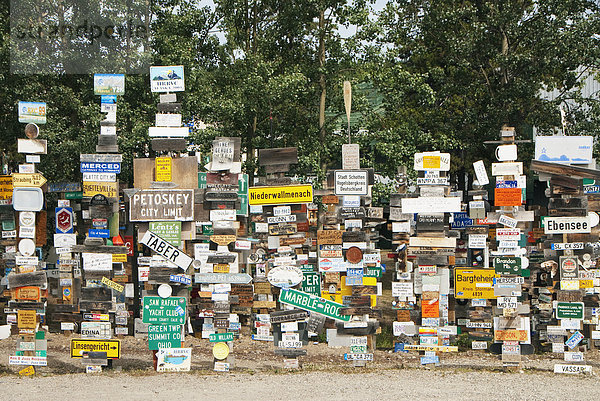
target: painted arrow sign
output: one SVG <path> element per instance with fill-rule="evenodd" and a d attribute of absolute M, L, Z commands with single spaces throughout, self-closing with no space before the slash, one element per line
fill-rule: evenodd
<path fill-rule="evenodd" d="M 41 174 L 37 173 L 31 174 L 13 173 L 12 178 L 13 176 L 13 187 L 41 187 L 48 181 Z"/>

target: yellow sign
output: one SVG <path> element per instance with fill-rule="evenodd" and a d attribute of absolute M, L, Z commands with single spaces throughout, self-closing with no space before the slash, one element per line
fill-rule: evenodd
<path fill-rule="evenodd" d="M 19 375 L 24 376 L 29 376 L 35 374 L 35 370 L 33 366 L 29 366 L 19 371 Z"/>
<path fill-rule="evenodd" d="M 170 182 L 172 179 L 172 159 L 169 157 L 157 157 L 155 160 L 155 180 L 157 181 Z"/>
<path fill-rule="evenodd" d="M 19 329 L 35 329 L 37 325 L 36 310 L 18 310 L 18 321 L 17 321 Z"/>
<path fill-rule="evenodd" d="M 226 246 L 231 243 L 236 241 L 237 237 L 234 235 L 212 235 L 208 238 L 213 242 L 219 244 L 217 245 Z"/>
<path fill-rule="evenodd" d="M 579 280 L 579 287 L 583 289 L 589 288 L 593 288 L 594 286 L 594 281 L 593 279 L 591 280 Z"/>
<path fill-rule="evenodd" d="M 109 198 L 116 198 L 118 195 L 118 182 L 105 182 L 83 181 L 83 197 L 92 197 L 97 194 L 101 194 Z"/>
<path fill-rule="evenodd" d="M 528 330 L 495 330 L 494 335 L 495 341 L 528 341 Z"/>
<path fill-rule="evenodd" d="M 14 188 L 15 187 L 40 187 L 44 185 L 47 181 L 41 174 L 37 173 L 31 174 L 17 173 L 13 173 L 12 178 Z"/>
<path fill-rule="evenodd" d="M 123 262 L 123 263 L 127 262 L 127 254 L 112 254 L 112 262 L 115 263 Z"/>
<path fill-rule="evenodd" d="M 229 354 L 229 347 L 226 342 L 217 342 L 213 347 L 213 356 L 218 360 L 222 360 L 226 358 Z"/>
<path fill-rule="evenodd" d="M 94 340 L 72 339 L 70 348 L 71 354 L 71 358 L 82 358 L 84 352 L 107 352 L 107 359 L 116 359 L 120 358 L 120 340 Z"/>
<path fill-rule="evenodd" d="M 103 276 L 101 282 L 108 287 L 113 289 L 118 292 L 123 292 L 124 288 L 124 286 L 113 281 Z"/>
<path fill-rule="evenodd" d="M 213 267 L 213 273 L 229 273 L 230 269 L 229 264 L 214 264 Z"/>
<path fill-rule="evenodd" d="M 498 277 L 494 270 L 463 268 L 455 268 L 455 298 L 472 299 L 495 299 L 493 284 L 493 280 Z"/>
<path fill-rule="evenodd" d="M 13 189 L 13 183 L 12 176 L 0 176 L 0 199 L 1 199 L 5 200 L 12 199 Z"/>
<path fill-rule="evenodd" d="M 284 204 L 305 203 L 309 203 L 313 202 L 313 190 L 312 185 L 293 185 L 289 186 L 279 186 L 275 187 L 271 186 L 259 187 L 253 187 L 249 188 L 249 205 L 269 205 Z"/>
<path fill-rule="evenodd" d="M 441 160 L 440 156 L 423 156 L 423 168 L 426 169 L 439 169 L 441 165 Z"/>

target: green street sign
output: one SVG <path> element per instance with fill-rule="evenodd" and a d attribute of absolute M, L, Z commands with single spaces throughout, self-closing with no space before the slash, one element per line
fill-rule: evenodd
<path fill-rule="evenodd" d="M 367 277 L 371 277 L 380 278 L 382 275 L 382 268 L 380 267 L 366 267 L 366 270 L 364 276 Z"/>
<path fill-rule="evenodd" d="M 584 316 L 584 302 L 558 302 L 556 309 L 556 317 L 559 319 L 573 319 L 582 320 Z"/>
<path fill-rule="evenodd" d="M 351 317 L 350 315 L 345 315 L 343 316 L 339 314 L 339 310 L 344 305 L 300 291 L 292 289 L 288 290 L 281 290 L 279 297 L 279 302 L 294 306 L 301 309 L 318 313 L 330 318 L 343 321 L 349 321 Z"/>
<path fill-rule="evenodd" d="M 198 188 L 203 189 L 205 189 L 207 186 L 207 173 L 205 172 L 199 172 L 198 175 Z"/>
<path fill-rule="evenodd" d="M 210 334 L 209 337 L 209 341 L 212 342 L 224 342 L 233 341 L 234 339 L 234 334 L 229 332 L 227 333 L 220 333 Z"/>
<path fill-rule="evenodd" d="M 145 296 L 143 299 L 143 323 L 168 324 L 174 324 L 181 325 L 185 323 L 186 309 L 186 298 L 182 297 L 173 297 L 163 298 L 156 296 Z"/>
<path fill-rule="evenodd" d="M 514 274 L 521 275 L 521 257 L 495 257 L 493 260 L 493 264 L 496 274 Z"/>
<path fill-rule="evenodd" d="M 81 191 L 78 191 L 74 192 L 66 192 L 65 195 L 65 199 L 69 200 L 78 199 L 82 199 L 83 197 L 83 192 Z"/>
<path fill-rule="evenodd" d="M 202 235 L 212 235 L 214 234 L 214 230 L 212 226 L 210 225 L 202 225 Z"/>
<path fill-rule="evenodd" d="M 148 338 L 149 350 L 157 350 L 163 348 L 180 348 L 182 339 L 182 325 L 161 324 L 157 325 L 151 324 L 148 327 Z"/>
<path fill-rule="evenodd" d="M 321 296 L 321 280 L 320 273 L 314 272 L 303 272 L 303 278 L 301 286 L 301 290 L 309 294 L 317 296 Z"/>
<path fill-rule="evenodd" d="M 350 352 L 353 353 L 366 353 L 367 351 L 367 346 L 365 345 L 354 345 L 350 346 Z"/>

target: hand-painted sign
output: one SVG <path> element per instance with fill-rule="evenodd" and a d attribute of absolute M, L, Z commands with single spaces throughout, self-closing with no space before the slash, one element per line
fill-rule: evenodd
<path fill-rule="evenodd" d="M 138 191 L 131 197 L 130 212 L 130 221 L 171 221 L 175 220 L 180 221 L 192 221 L 194 217 L 194 190 L 189 189 L 167 189 L 161 190 L 147 189 Z"/>
<path fill-rule="evenodd" d="M 148 230 L 144 235 L 140 243 L 145 245 L 171 262 L 183 269 L 187 269 L 193 260 L 192 258 L 170 244 L 165 240 L 154 233 Z"/>
<path fill-rule="evenodd" d="M 156 354 L 157 360 L 157 372 L 174 372 L 189 371 L 191 367 L 192 348 L 160 348 Z"/>
<path fill-rule="evenodd" d="M 37 173 L 31 174 L 27 174 L 13 173 L 12 177 L 13 183 L 13 187 L 36 187 L 38 188 L 43 186 L 47 181 L 41 174 Z"/>
<path fill-rule="evenodd" d="M 145 296 L 143 299 L 143 323 L 168 324 L 174 324 L 181 325 L 185 323 L 186 307 L 186 298 L 182 297 L 173 297 L 163 298 L 156 296 Z"/>
<path fill-rule="evenodd" d="M 299 291 L 292 289 L 280 291 L 279 300 L 281 302 L 287 304 L 312 312 L 319 313 L 333 319 L 344 321 L 349 321 L 351 316 L 349 315 L 340 315 L 339 311 L 344 305 L 318 297 Z"/>

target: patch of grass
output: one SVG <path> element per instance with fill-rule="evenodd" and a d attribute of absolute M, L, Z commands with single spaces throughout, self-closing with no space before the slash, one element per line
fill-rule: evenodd
<path fill-rule="evenodd" d="M 394 339 L 393 330 L 392 326 L 388 325 L 381 326 L 381 333 L 376 335 L 376 349 L 394 349 Z"/>

